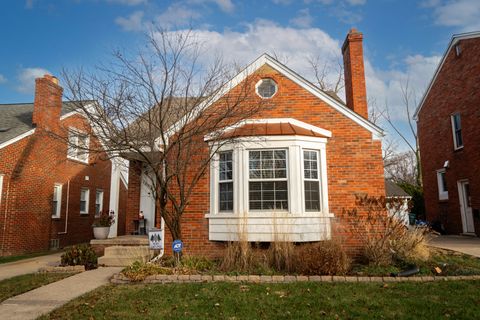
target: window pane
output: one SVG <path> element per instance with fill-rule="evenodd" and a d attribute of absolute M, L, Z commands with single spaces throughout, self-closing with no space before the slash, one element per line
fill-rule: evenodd
<path fill-rule="evenodd" d="M 86 201 L 82 201 L 84 200 L 80 201 L 80 211 L 82 212 L 86 212 Z"/>
<path fill-rule="evenodd" d="M 271 209 L 288 210 L 288 181 L 256 181 L 254 182 L 249 182 L 249 209 L 252 210 L 271 210 Z"/>
<path fill-rule="evenodd" d="M 305 195 L 305 207 L 306 211 L 320 211 L 320 201 L 319 186 L 319 182 L 317 181 L 304 181 Z"/>
<path fill-rule="evenodd" d="M 228 152 L 223 152 L 219 154 L 219 177 L 220 181 L 228 180 L 232 180 L 233 178 L 233 169 L 232 156 L 232 152 L 230 151 Z"/>
<path fill-rule="evenodd" d="M 222 211 L 232 211 L 233 209 L 233 182 L 221 182 L 219 186 L 219 210 Z"/>

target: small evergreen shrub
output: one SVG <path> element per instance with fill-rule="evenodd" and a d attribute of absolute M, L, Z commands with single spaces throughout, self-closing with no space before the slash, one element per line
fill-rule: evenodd
<path fill-rule="evenodd" d="M 97 268 L 97 256 L 94 250 L 90 246 L 85 244 L 77 245 L 68 248 L 65 252 L 61 257 L 61 264 L 64 266 L 70 266 L 81 265 L 85 266 L 85 269 L 88 270 Z"/>

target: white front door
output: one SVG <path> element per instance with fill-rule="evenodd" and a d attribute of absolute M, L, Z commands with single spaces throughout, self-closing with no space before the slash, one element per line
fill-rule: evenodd
<path fill-rule="evenodd" d="M 471 200 L 469 185 L 469 183 L 466 179 L 462 181 L 458 181 L 459 199 L 461 214 L 462 218 L 463 232 L 466 233 L 475 233 L 473 215 L 472 213 Z"/>
<path fill-rule="evenodd" d="M 143 170 L 141 179 L 140 198 L 140 210 L 143 214 L 146 220 L 145 226 L 146 228 L 147 233 L 150 228 L 154 227 L 155 207 L 155 198 L 153 194 L 153 180 L 152 175 L 147 172 Z"/>

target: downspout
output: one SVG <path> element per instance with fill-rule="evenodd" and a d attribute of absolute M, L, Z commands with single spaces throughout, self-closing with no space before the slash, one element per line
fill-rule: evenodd
<path fill-rule="evenodd" d="M 68 226 L 68 222 L 69 204 L 69 194 L 70 184 L 70 180 L 68 180 L 67 185 L 67 189 L 66 206 L 66 211 L 65 224 L 64 231 L 62 232 L 58 232 L 59 236 L 61 234 L 67 234 Z"/>
<path fill-rule="evenodd" d="M 4 247 L 6 234 L 7 218 L 7 213 L 9 196 L 10 178 L 8 181 L 5 200 L 4 220 L 3 230 L 2 241 L 1 252 L 3 256 L 4 251 Z M 1 202 L 0 204 L 1 206 Z"/>

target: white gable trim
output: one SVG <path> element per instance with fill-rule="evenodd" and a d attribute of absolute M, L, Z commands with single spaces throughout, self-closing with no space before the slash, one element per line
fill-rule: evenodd
<path fill-rule="evenodd" d="M 200 112 L 214 103 L 232 88 L 237 85 L 262 66 L 266 64 L 273 68 L 284 75 L 291 80 L 341 113 L 345 116 L 372 133 L 372 138 L 377 141 L 383 137 L 383 130 L 377 126 L 329 96 L 305 79 L 267 54 L 263 54 L 231 80 L 223 86 L 213 98 L 199 105 L 192 113 L 189 117 L 185 116 L 172 126 L 167 132 L 167 136 L 173 135 L 180 127 L 196 117 Z"/>
<path fill-rule="evenodd" d="M 423 95 L 422 99 L 415 112 L 413 116 L 413 119 L 418 121 L 418 115 L 426 99 L 429 94 L 431 89 L 437 78 L 446 60 L 446 58 L 451 50 L 459 41 L 464 40 L 480 37 L 480 31 L 473 32 L 465 33 L 453 35 L 451 40 L 436 70 L 432 79 L 431 80 L 427 89 Z"/>
<path fill-rule="evenodd" d="M 22 139 L 31 135 L 35 132 L 35 129 L 32 129 L 28 131 L 13 138 L 4 142 L 5 143 L 0 144 L 0 149 L 1 149 L 10 145 L 17 142 L 17 141 L 22 140 Z"/>
<path fill-rule="evenodd" d="M 260 124 L 289 123 L 314 132 L 324 136 L 330 138 L 332 135 L 331 131 L 309 124 L 293 118 L 268 118 L 266 119 L 249 119 L 243 120 L 233 125 L 204 136 L 204 141 L 208 141 L 224 133 L 231 131 L 248 124 Z"/>

